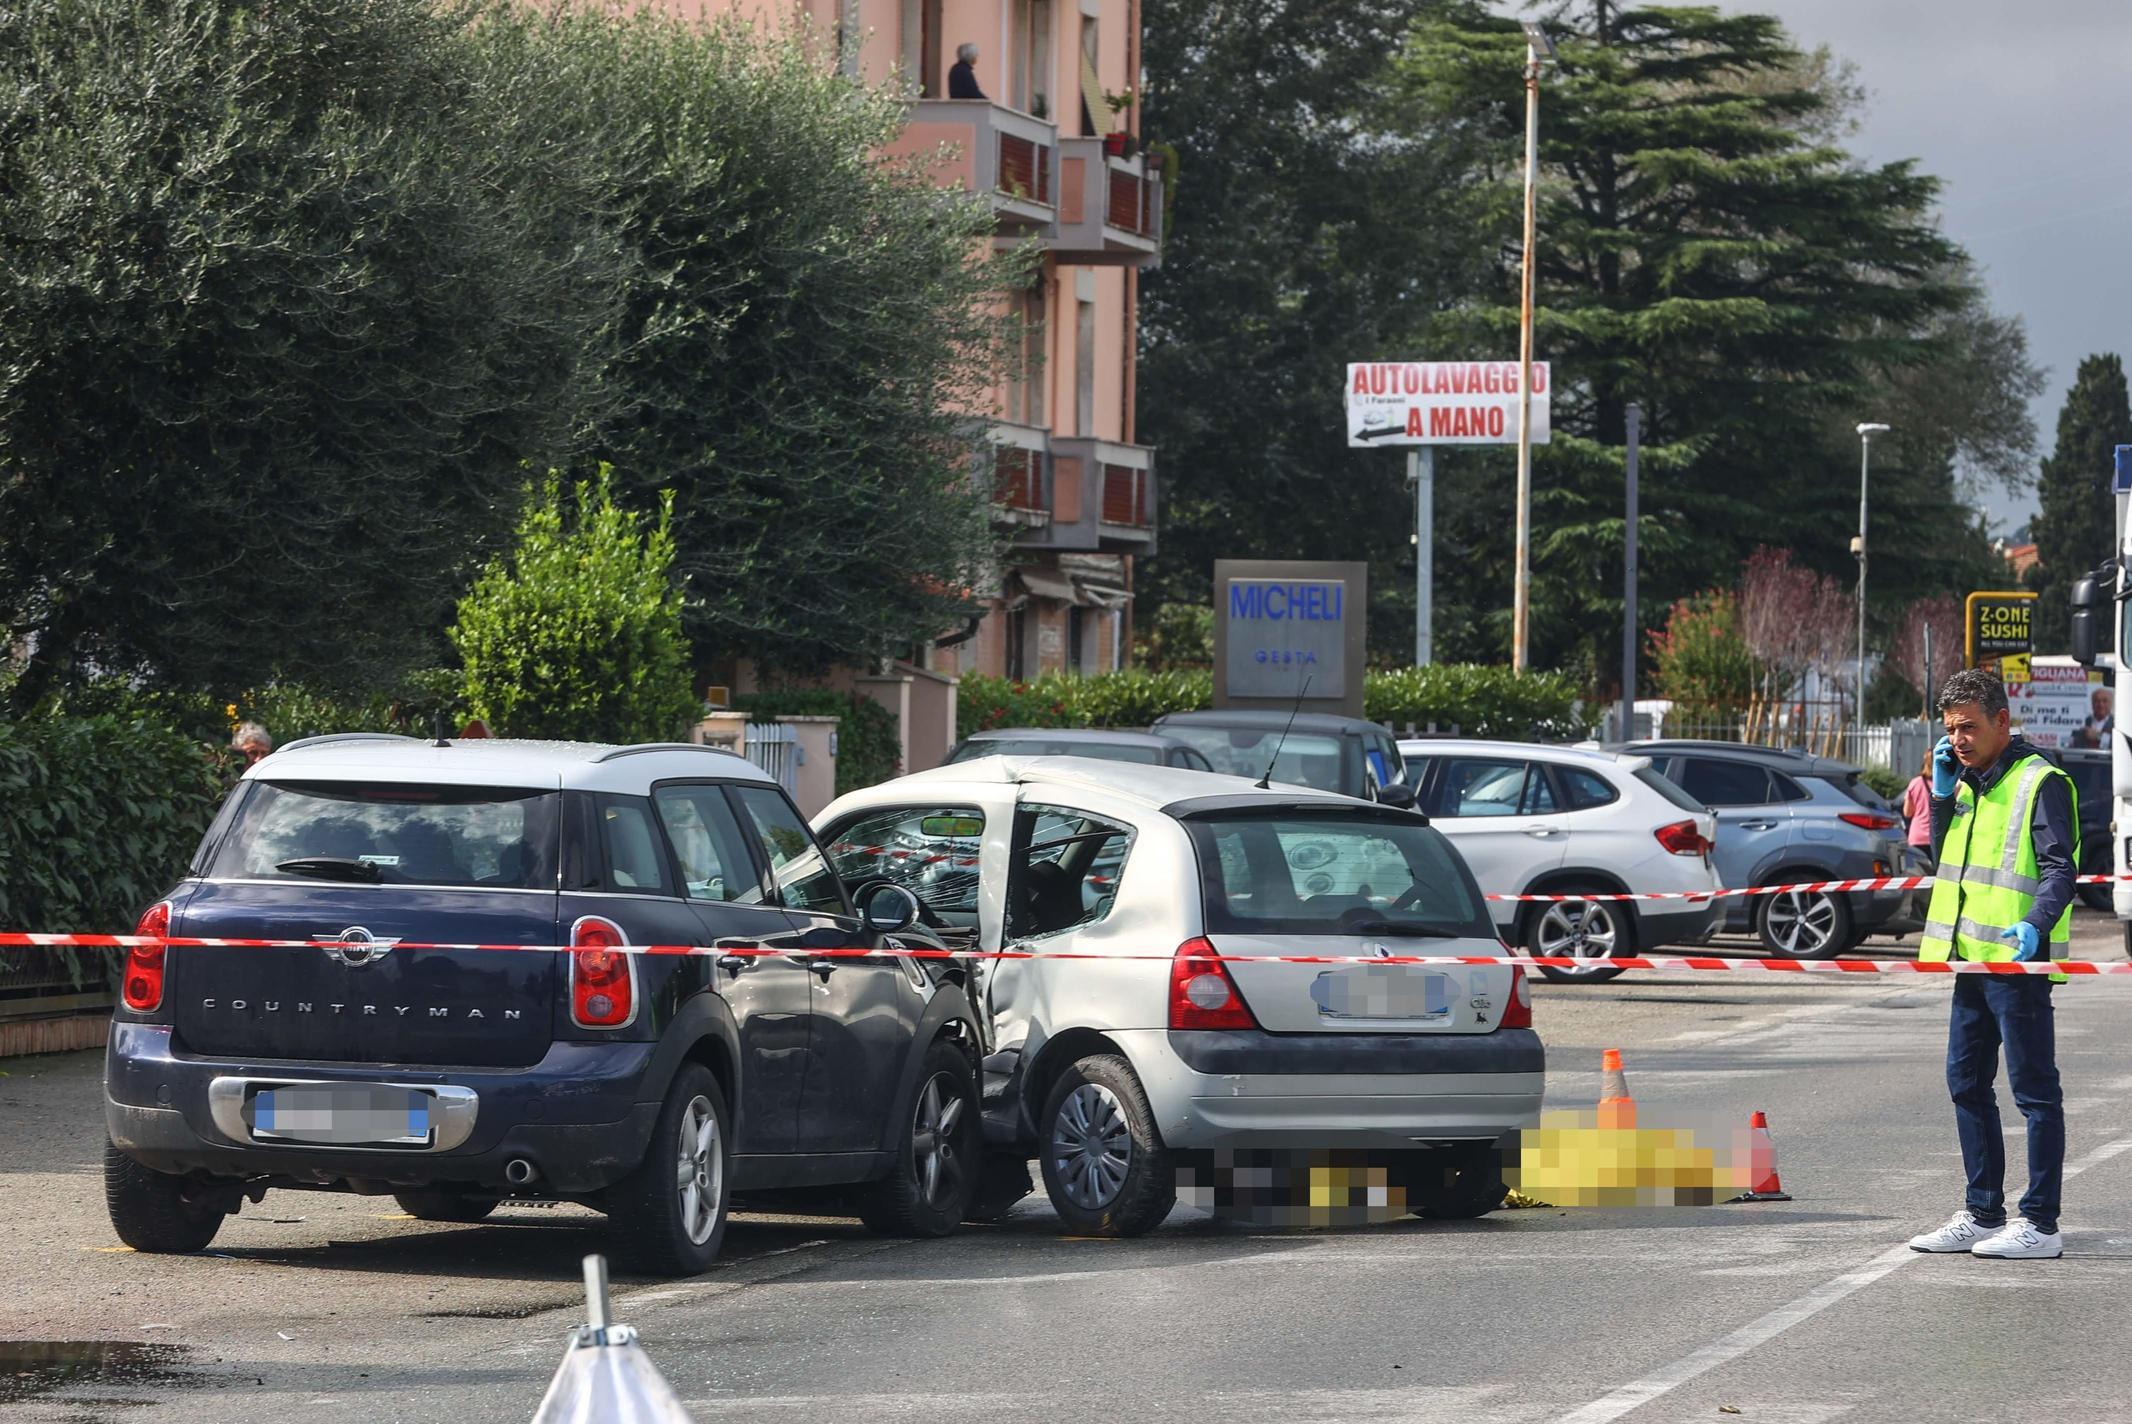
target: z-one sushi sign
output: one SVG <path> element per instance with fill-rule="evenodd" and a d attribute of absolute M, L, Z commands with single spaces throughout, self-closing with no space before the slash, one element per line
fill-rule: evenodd
<path fill-rule="evenodd" d="M 1345 402 L 1350 447 L 1516 443 L 1519 399 L 1519 362 L 1367 362 L 1348 365 Z M 1549 442 L 1549 364 L 1535 361 L 1532 366 L 1531 441 L 1536 444 Z"/>

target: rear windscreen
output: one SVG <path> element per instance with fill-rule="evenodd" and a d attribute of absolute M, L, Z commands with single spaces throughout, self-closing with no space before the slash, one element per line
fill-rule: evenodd
<path fill-rule="evenodd" d="M 1694 813 L 1701 813 L 1708 809 L 1703 803 L 1697 800 L 1674 781 L 1658 772 L 1655 768 L 1646 766 L 1633 772 L 1637 780 L 1679 808 Z"/>
<path fill-rule="evenodd" d="M 538 889 L 555 889 L 560 792 L 496 788 L 318 783 L 254 782 L 236 820 L 217 851 L 211 874 L 217 878 L 356 879 L 338 871 L 348 865 L 373 867 L 376 883 Z"/>
<path fill-rule="evenodd" d="M 1326 935 L 1360 933 L 1442 933 L 1493 939 L 1495 934 L 1479 890 L 1445 836 L 1416 819 L 1398 821 L 1336 814 L 1286 817 L 1245 814 L 1186 821 L 1200 864 L 1207 930 L 1212 933 Z"/>
<path fill-rule="evenodd" d="M 1269 780 L 1337 792 L 1348 789 L 1342 775 L 1342 746 L 1337 736 L 1291 732 L 1284 738 L 1280 729 L 1229 728 L 1189 724 L 1165 724 L 1160 734 L 1182 741 L 1204 754 L 1215 771 L 1258 779 L 1272 768 Z"/>

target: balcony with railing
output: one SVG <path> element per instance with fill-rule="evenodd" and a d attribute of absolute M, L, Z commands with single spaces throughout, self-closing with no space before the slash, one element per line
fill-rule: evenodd
<path fill-rule="evenodd" d="M 977 488 L 989 501 L 995 523 L 1031 530 L 1041 529 L 1052 521 L 1052 467 L 1048 447 L 1048 432 L 1040 428 L 996 420 L 981 426 L 975 458 Z"/>
<path fill-rule="evenodd" d="M 1144 153 L 1128 158 L 1107 153 L 1101 138 L 1060 138 L 1057 233 L 1050 243 L 1060 261 L 1081 265 L 1149 266 L 1159 264 L 1163 219 L 1162 181 Z"/>
<path fill-rule="evenodd" d="M 1058 197 L 1058 141 L 1054 124 L 984 100 L 919 100 L 912 104 L 909 122 L 890 151 L 899 154 L 938 153 L 932 169 L 935 182 L 989 194 L 1003 233 L 1048 234 L 1056 221 Z"/>
<path fill-rule="evenodd" d="M 1152 448 L 1090 438 L 1053 436 L 1050 442 L 1051 518 L 1041 530 L 1028 530 L 1017 542 L 1023 546 L 1067 551 L 1151 554 L 1156 550 L 1158 484 Z"/>

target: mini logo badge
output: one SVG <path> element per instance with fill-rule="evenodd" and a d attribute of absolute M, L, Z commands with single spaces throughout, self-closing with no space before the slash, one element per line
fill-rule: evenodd
<path fill-rule="evenodd" d="M 374 962 L 400 942 L 398 938 L 378 938 L 365 928 L 358 926 L 342 930 L 333 938 L 337 941 L 326 948 L 326 953 L 332 958 L 350 967 L 361 967 Z"/>

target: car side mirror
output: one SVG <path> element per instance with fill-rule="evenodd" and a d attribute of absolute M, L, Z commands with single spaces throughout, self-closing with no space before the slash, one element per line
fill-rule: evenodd
<path fill-rule="evenodd" d="M 876 933 L 891 934 L 907 929 L 918 920 L 919 904 L 914 894 L 903 886 L 880 882 L 867 891 L 859 907 L 861 918 L 868 929 Z"/>
<path fill-rule="evenodd" d="M 1376 799 L 1379 803 L 1399 809 L 1413 809 L 1417 803 L 1414 789 L 1408 784 L 1396 781 L 1379 785 L 1376 790 Z"/>

